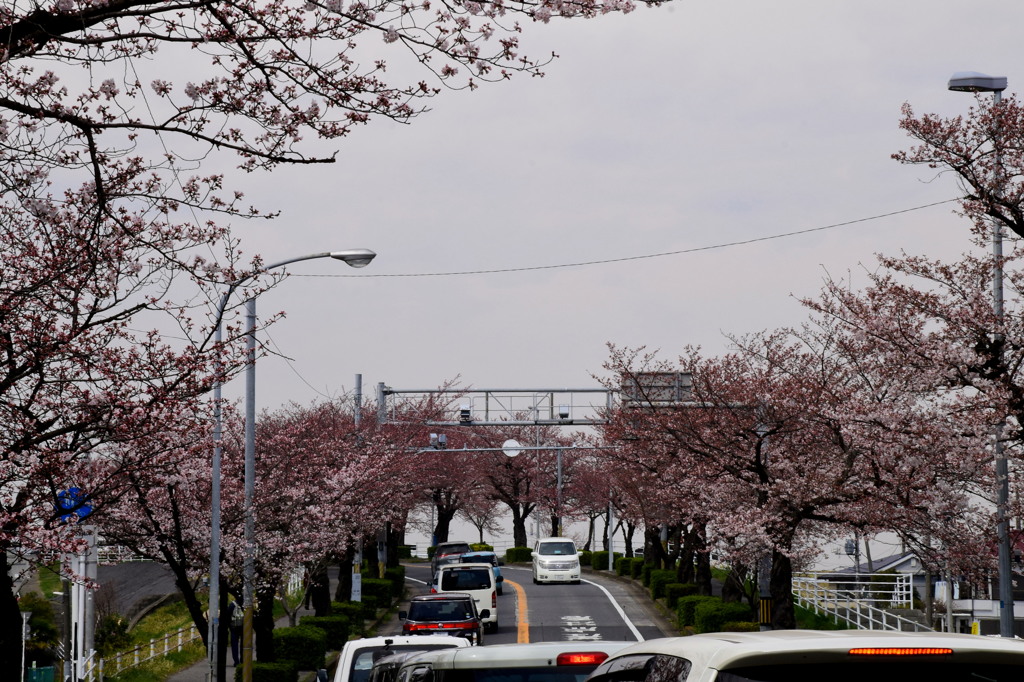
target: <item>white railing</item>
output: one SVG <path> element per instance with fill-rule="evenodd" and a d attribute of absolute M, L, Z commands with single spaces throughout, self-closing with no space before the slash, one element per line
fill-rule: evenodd
<path fill-rule="evenodd" d="M 140 561 L 149 561 L 151 560 L 138 554 L 132 550 L 122 545 L 102 545 L 97 547 L 97 554 L 99 563 L 106 565 Z"/>
<path fill-rule="evenodd" d="M 836 623 L 842 621 L 857 629 L 908 631 L 930 631 L 929 627 L 913 619 L 894 613 L 891 609 L 912 608 L 913 590 L 911 574 L 892 574 L 852 575 L 820 574 L 816 575 L 797 575 L 793 577 L 793 587 L 794 597 L 799 605 L 818 614 L 832 617 Z"/>
<path fill-rule="evenodd" d="M 194 641 L 201 639 L 195 625 L 191 625 L 157 639 L 151 639 L 148 645 L 141 645 L 128 651 L 120 652 L 113 656 L 101 659 L 95 656 L 95 652 L 85 660 L 82 677 L 85 682 L 103 682 L 106 676 L 116 675 L 123 671 L 136 666 L 160 656 L 165 656 L 176 651 L 180 651 L 187 645 Z"/>

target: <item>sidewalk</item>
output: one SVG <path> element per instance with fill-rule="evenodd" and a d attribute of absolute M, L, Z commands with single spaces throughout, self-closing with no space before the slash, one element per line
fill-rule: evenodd
<path fill-rule="evenodd" d="M 167 682 L 207 682 L 209 670 L 209 662 L 205 658 L 195 664 L 176 673 L 167 678 Z M 232 658 L 229 646 L 227 653 L 227 665 L 226 680 L 230 681 L 234 680 L 234 670 L 235 666 L 232 665 Z M 286 616 L 275 621 L 275 627 L 289 627 L 289 621 Z M 305 615 L 312 615 L 314 611 L 305 609 L 300 609 L 297 616 L 297 620 Z"/>

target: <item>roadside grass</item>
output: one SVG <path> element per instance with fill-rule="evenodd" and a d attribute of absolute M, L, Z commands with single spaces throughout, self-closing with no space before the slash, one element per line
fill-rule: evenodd
<path fill-rule="evenodd" d="M 794 604 L 795 617 L 798 629 L 821 630 L 841 630 L 850 629 L 849 626 L 841 622 L 838 625 L 832 617 L 825 615 L 817 614 L 810 610 Z"/>
<path fill-rule="evenodd" d="M 40 587 L 40 591 L 46 599 L 52 599 L 54 592 L 58 592 L 62 590 L 60 571 L 60 563 L 53 563 L 45 566 L 40 566 L 36 573 Z"/>
<path fill-rule="evenodd" d="M 152 660 L 108 678 L 117 682 L 164 682 L 173 674 L 198 662 L 205 658 L 205 649 L 199 639 L 192 643 L 183 647 L 180 652 L 175 651 L 165 656 L 158 656 Z M 148 645 L 150 641 L 190 626 L 192 622 L 184 602 L 178 601 L 158 608 L 141 619 L 129 633 L 132 641 L 132 647 Z"/>

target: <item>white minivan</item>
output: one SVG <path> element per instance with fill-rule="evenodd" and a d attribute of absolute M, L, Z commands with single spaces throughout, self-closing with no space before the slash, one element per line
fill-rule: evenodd
<path fill-rule="evenodd" d="M 576 584 L 580 583 L 581 573 L 579 557 L 574 541 L 570 538 L 560 537 L 548 537 L 537 540 L 532 553 L 532 575 L 534 583 L 557 582 L 570 582 Z"/>
<path fill-rule="evenodd" d="M 472 596 L 479 612 L 489 611 L 489 615 L 482 618 L 485 628 L 493 632 L 498 629 L 497 596 L 497 581 L 503 578 L 495 576 L 491 565 L 482 563 L 447 564 L 439 567 L 431 591 L 435 593 L 454 592 L 467 593 Z"/>

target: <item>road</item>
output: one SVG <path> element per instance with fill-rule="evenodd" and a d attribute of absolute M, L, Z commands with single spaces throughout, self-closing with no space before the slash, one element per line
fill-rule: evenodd
<path fill-rule="evenodd" d="M 550 641 L 640 640 L 675 635 L 675 631 L 658 613 L 644 593 L 632 584 L 598 572 L 586 572 L 580 585 L 558 584 L 534 585 L 530 567 L 504 566 L 501 571 L 505 579 L 503 594 L 497 597 L 499 620 L 498 630 L 485 635 L 485 644 Z M 409 564 L 406 568 L 406 577 L 410 596 L 428 591 L 429 565 Z M 399 634 L 401 626 L 398 622 L 393 631 L 381 634 Z"/>

